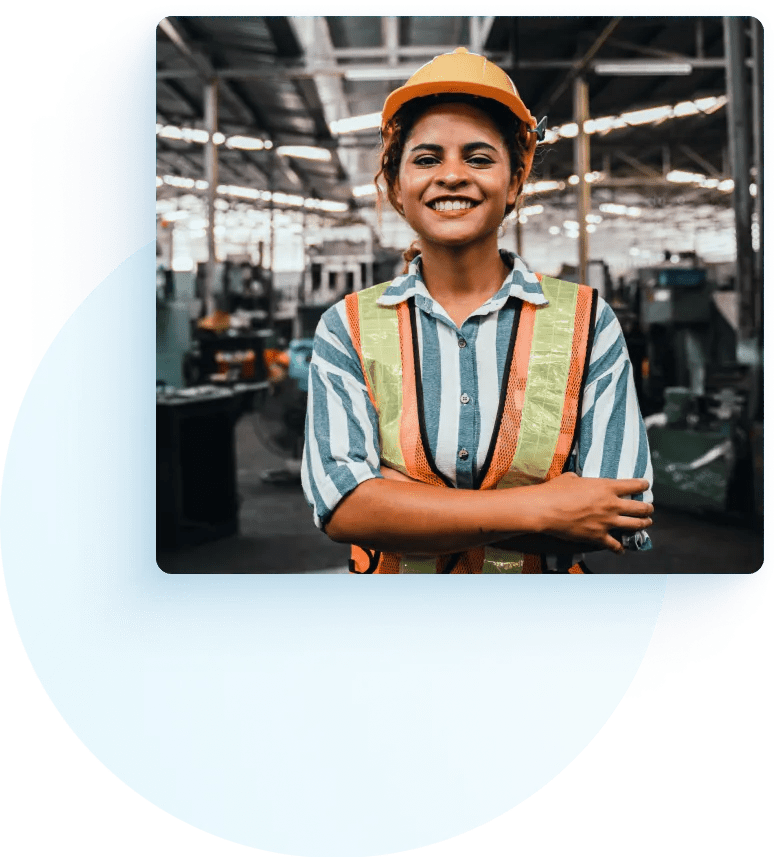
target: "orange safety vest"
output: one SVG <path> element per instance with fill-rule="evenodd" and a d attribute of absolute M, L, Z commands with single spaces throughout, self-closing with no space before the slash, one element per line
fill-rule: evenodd
<path fill-rule="evenodd" d="M 518 300 L 492 442 L 476 486 L 482 490 L 536 484 L 560 476 L 569 458 L 580 421 L 584 377 L 588 367 L 596 310 L 597 290 L 546 277 L 539 277 L 548 305 L 540 306 Z M 435 485 L 453 487 L 435 464 L 425 435 L 415 315 L 407 300 L 393 307 L 381 307 L 375 302 L 391 283 L 386 283 L 346 296 L 346 312 L 353 345 L 360 359 L 369 396 L 378 413 L 381 462 L 420 482 Z M 351 573 L 548 573 L 543 556 L 501 550 L 488 546 L 426 559 L 352 546 Z M 555 573 L 585 573 L 581 563 Z"/>

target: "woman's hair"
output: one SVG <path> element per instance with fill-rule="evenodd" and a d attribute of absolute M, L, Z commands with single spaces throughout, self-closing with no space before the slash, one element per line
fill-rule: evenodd
<path fill-rule="evenodd" d="M 395 193 L 403 150 L 409 134 L 420 117 L 430 108 L 441 104 L 460 103 L 471 105 L 488 115 L 500 133 L 508 151 L 511 175 L 519 176 L 519 191 L 513 204 L 506 206 L 504 217 L 514 209 L 527 177 L 524 173 L 524 160 L 529 147 L 529 127 L 503 105 L 495 100 L 459 93 L 446 94 L 426 96 L 409 101 L 399 109 L 386 125 L 379 169 L 374 179 L 378 194 L 378 206 L 381 200 L 380 177 L 385 181 L 389 202 L 398 210 L 398 201 Z M 408 263 L 421 251 L 415 240 L 402 256 L 406 263 L 404 273 L 408 271 Z"/>

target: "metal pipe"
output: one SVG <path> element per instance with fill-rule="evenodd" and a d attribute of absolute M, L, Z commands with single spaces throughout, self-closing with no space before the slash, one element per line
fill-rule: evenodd
<path fill-rule="evenodd" d="M 218 128 L 218 80 L 212 79 L 205 85 L 204 98 L 205 125 L 208 132 L 208 140 L 205 146 L 205 177 L 208 184 L 206 196 L 207 218 L 207 247 L 208 253 L 203 297 L 204 305 L 204 313 L 207 317 L 213 312 L 216 272 L 215 223 L 215 203 L 218 180 L 218 148 L 214 142 L 213 137 Z"/>
<path fill-rule="evenodd" d="M 758 248 L 755 255 L 755 285 L 758 311 L 755 319 L 758 328 L 761 324 L 761 297 L 764 286 L 764 165 L 763 115 L 764 107 L 764 33 L 763 26 L 757 18 L 751 17 L 751 39 L 753 60 L 752 93 L 754 161 L 755 173 L 754 182 L 756 186 L 755 209 L 755 218 L 758 231 Z"/>
<path fill-rule="evenodd" d="M 269 172 L 269 187 L 271 194 L 269 209 L 269 256 L 268 279 L 268 325 L 272 328 L 274 324 L 275 310 L 274 278 L 275 234 L 275 204 L 274 200 L 275 192 L 275 182 L 276 170 L 275 157 L 271 161 Z"/>
<path fill-rule="evenodd" d="M 589 98 L 588 83 L 584 77 L 579 76 L 575 78 L 574 89 L 574 119 L 578 126 L 578 133 L 575 139 L 575 148 L 576 170 L 578 177 L 578 221 L 579 225 L 578 248 L 578 283 L 586 283 L 589 248 L 587 226 L 587 216 L 590 212 L 590 187 L 585 178 L 590 171 L 590 152 L 589 137 L 584 130 L 584 124 L 589 118 Z"/>
<path fill-rule="evenodd" d="M 754 333 L 753 278 L 753 258 L 751 229 L 750 164 L 749 126 L 747 119 L 747 92 L 745 72 L 744 21 L 741 17 L 724 17 L 724 41 L 727 70 L 726 78 L 728 102 L 728 146 L 734 189 L 733 196 L 737 260 L 736 265 L 736 285 L 739 305 L 738 322 L 740 341 L 750 340 Z"/>

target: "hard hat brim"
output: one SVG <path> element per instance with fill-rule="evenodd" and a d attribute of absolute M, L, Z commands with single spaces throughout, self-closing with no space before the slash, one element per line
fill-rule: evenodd
<path fill-rule="evenodd" d="M 535 120 L 520 98 L 502 89 L 481 83 L 458 80 L 454 81 L 429 81 L 403 86 L 391 93 L 386 99 L 382 113 L 381 128 L 385 129 L 388 122 L 403 105 L 414 99 L 437 94 L 466 94 L 493 100 L 502 104 L 521 120 L 533 128 L 536 124 Z"/>

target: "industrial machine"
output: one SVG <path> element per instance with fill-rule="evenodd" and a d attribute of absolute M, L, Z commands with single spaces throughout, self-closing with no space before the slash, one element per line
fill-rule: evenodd
<path fill-rule="evenodd" d="M 646 422 L 654 472 L 654 498 L 659 505 L 695 511 L 723 513 L 751 520 L 759 516 L 762 473 L 758 431 L 754 432 L 754 373 L 737 359 L 737 333 L 722 308 L 727 303 L 705 269 L 689 258 L 685 264 L 667 264 L 638 270 L 636 278 L 626 285 L 621 310 L 630 357 L 636 369 L 638 395 Z"/>

